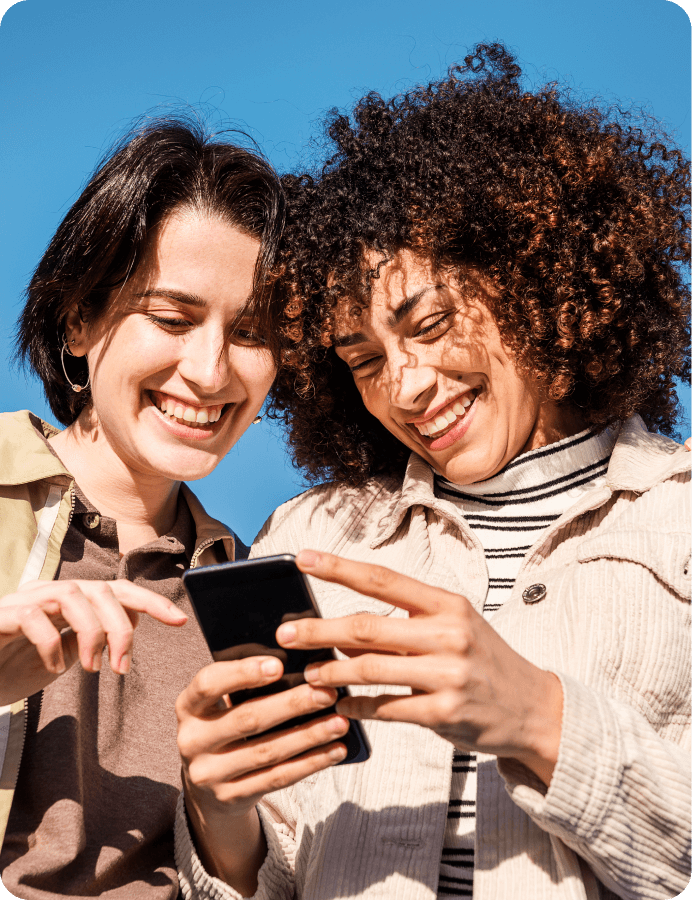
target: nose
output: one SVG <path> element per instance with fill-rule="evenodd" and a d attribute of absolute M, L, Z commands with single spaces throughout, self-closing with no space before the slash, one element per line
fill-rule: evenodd
<path fill-rule="evenodd" d="M 187 381 L 196 385 L 202 394 L 214 395 L 227 386 L 231 376 L 230 347 L 221 328 L 202 327 L 194 330 L 188 337 L 178 366 L 179 374 Z"/>
<path fill-rule="evenodd" d="M 398 408 L 407 412 L 417 412 L 426 404 L 435 388 L 437 380 L 437 373 L 433 367 L 424 363 L 414 354 L 408 352 L 397 354 L 397 358 L 389 358 L 389 389 L 390 403 Z"/>

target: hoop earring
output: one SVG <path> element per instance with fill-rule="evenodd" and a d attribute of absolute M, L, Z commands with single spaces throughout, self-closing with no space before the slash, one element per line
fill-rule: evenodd
<path fill-rule="evenodd" d="M 75 358 L 68 345 L 66 337 L 64 337 L 60 352 L 61 354 L 61 363 L 66 380 L 75 393 L 80 393 L 90 387 L 90 376 L 87 372 L 87 381 L 83 386 L 72 382 L 67 373 L 64 360 L 65 350 L 71 357 Z M 70 343 L 74 343 L 73 339 Z"/>
<path fill-rule="evenodd" d="M 262 415 L 258 415 L 253 419 L 252 424 L 254 425 L 259 424 L 262 420 L 263 416 Z"/>

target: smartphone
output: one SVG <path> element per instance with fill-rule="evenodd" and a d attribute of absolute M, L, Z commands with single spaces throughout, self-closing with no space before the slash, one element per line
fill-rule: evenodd
<path fill-rule="evenodd" d="M 284 669 L 282 678 L 270 684 L 233 693 L 229 696 L 234 706 L 254 697 L 277 693 L 305 682 L 303 671 L 309 663 L 335 659 L 332 649 L 300 650 L 282 648 L 276 641 L 276 629 L 284 622 L 304 618 L 320 616 L 307 579 L 297 567 L 293 555 L 286 554 L 233 562 L 187 570 L 183 575 L 183 583 L 214 660 L 235 660 L 257 655 L 275 656 L 282 661 Z M 346 745 L 347 755 L 338 765 L 366 761 L 370 755 L 370 749 L 365 733 L 359 722 L 351 719 L 349 731 L 341 739 Z M 286 729 L 334 712 L 332 707 L 291 719 L 271 729 L 267 733 Z M 347 688 L 336 688 L 340 698 L 349 694 Z"/>

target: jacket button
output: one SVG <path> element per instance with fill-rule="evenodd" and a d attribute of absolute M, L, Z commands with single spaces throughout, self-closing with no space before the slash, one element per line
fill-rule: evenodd
<path fill-rule="evenodd" d="M 544 584 L 537 583 L 526 588 L 523 592 L 522 597 L 525 603 L 532 604 L 541 600 L 546 596 L 547 590 Z"/>
<path fill-rule="evenodd" d="M 86 525 L 89 529 L 94 529 L 99 525 L 100 521 L 100 516 L 95 513 L 86 513 L 83 518 Z"/>

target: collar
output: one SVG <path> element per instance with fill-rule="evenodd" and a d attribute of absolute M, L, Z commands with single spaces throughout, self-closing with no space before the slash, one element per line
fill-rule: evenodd
<path fill-rule="evenodd" d="M 35 429 L 42 431 L 45 437 L 51 437 L 60 431 L 27 410 L 0 414 L 0 485 L 22 485 L 46 479 L 63 483 L 68 487 L 74 482 L 73 476 L 38 436 Z M 241 554 L 245 547 L 226 526 L 206 513 L 201 503 L 186 485 L 182 483 L 181 488 L 195 524 L 196 536 L 193 563 L 220 561 L 233 560 L 236 554 L 236 543 Z M 219 542 L 223 549 L 221 553 L 204 553 Z"/>
<path fill-rule="evenodd" d="M 692 454 L 674 441 L 661 435 L 649 433 L 640 415 L 634 415 L 621 425 L 609 463 L 606 479 L 606 486 L 610 492 L 619 491 L 646 492 L 657 484 L 690 469 Z M 434 471 L 417 453 L 412 453 L 409 459 L 401 489 L 392 495 L 377 523 L 377 533 L 371 543 L 373 549 L 381 545 L 392 536 L 401 524 L 409 509 L 415 505 L 426 506 L 445 518 L 455 518 L 449 502 L 438 498 L 434 495 Z"/>
<path fill-rule="evenodd" d="M 0 414 L 0 484 L 9 485 L 26 484 L 45 479 L 63 479 L 66 484 L 72 482 L 73 477 L 57 457 L 53 455 L 45 444 L 37 435 L 35 429 L 42 431 L 45 437 L 50 437 L 58 433 L 58 429 L 54 428 L 27 410 L 22 410 L 17 412 Z"/>

